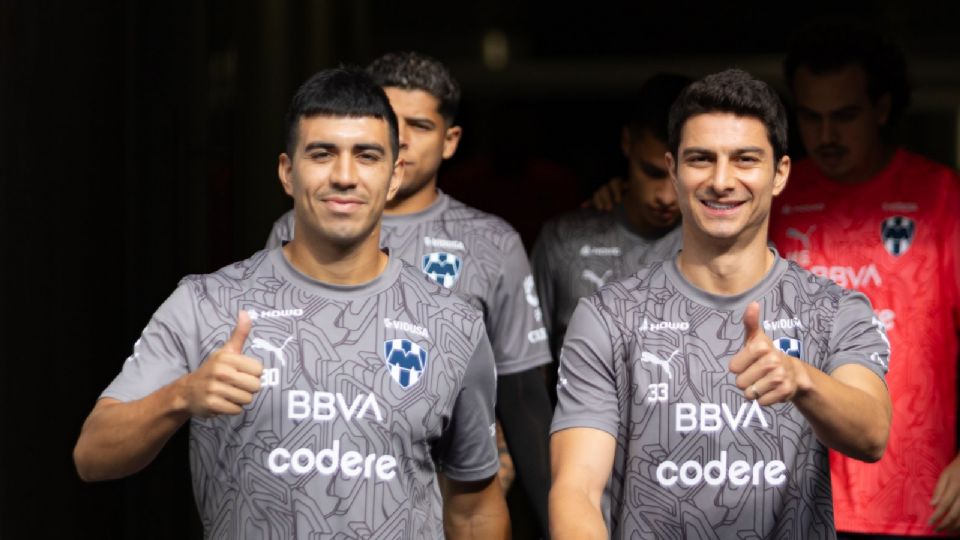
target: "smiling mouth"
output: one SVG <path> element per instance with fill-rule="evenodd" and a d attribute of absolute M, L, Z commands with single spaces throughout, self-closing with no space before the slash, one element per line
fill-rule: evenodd
<path fill-rule="evenodd" d="M 732 212 L 744 204 L 744 201 L 732 202 L 724 202 L 701 200 L 700 202 L 709 209 L 719 213 Z"/>
<path fill-rule="evenodd" d="M 346 212 L 351 211 L 359 207 L 360 207 L 364 202 L 356 199 L 340 198 L 326 198 L 321 200 L 327 207 L 335 211 Z"/>

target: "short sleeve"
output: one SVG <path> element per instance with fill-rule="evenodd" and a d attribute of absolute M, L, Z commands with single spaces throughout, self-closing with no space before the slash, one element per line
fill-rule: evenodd
<path fill-rule="evenodd" d="M 198 346 L 196 332 L 195 300 L 189 285 L 182 283 L 153 315 L 134 346 L 132 354 L 126 360 L 120 373 L 103 392 L 100 397 L 108 397 L 123 401 L 131 401 L 143 398 L 189 372 L 189 365 L 198 365 L 193 356 L 197 356 Z"/>
<path fill-rule="evenodd" d="M 486 321 L 499 375 L 515 374 L 549 363 L 551 359 L 548 347 L 546 330 L 543 325 L 539 299 L 527 256 L 519 237 L 515 233 L 504 254 L 500 275 L 489 299 L 489 310 Z"/>
<path fill-rule="evenodd" d="M 840 301 L 828 343 L 828 354 L 821 369 L 828 374 L 845 364 L 856 364 L 864 366 L 875 373 L 884 381 L 889 365 L 891 348 L 884 325 L 875 315 L 867 297 L 858 292 L 846 291 Z"/>
<path fill-rule="evenodd" d="M 599 429 L 617 437 L 620 421 L 620 413 L 614 366 L 615 362 L 612 344 L 607 326 L 589 298 L 580 300 L 571 318 L 560 354 L 557 394 L 558 400 L 550 432 L 556 432 L 567 428 L 585 427 Z"/>
<path fill-rule="evenodd" d="M 499 458 L 495 437 L 496 371 L 491 347 L 486 337 L 482 335 L 467 366 L 460 390 L 452 411 L 450 423 L 443 435 L 439 445 L 440 450 L 438 460 L 446 476 L 456 481 L 475 481 L 492 477 L 499 470 Z"/>
<path fill-rule="evenodd" d="M 280 246 L 285 242 L 287 242 L 293 239 L 293 233 L 294 229 L 293 224 L 294 219 L 293 214 L 293 210 L 290 210 L 277 219 L 274 223 L 266 243 L 266 249 L 272 249 Z"/>

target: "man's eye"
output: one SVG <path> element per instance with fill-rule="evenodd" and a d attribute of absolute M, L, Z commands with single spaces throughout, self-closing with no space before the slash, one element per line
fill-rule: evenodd
<path fill-rule="evenodd" d="M 329 152 L 313 152 L 309 154 L 310 159 L 316 161 L 322 161 L 328 159 L 333 155 Z"/>
<path fill-rule="evenodd" d="M 362 153 L 358 155 L 358 159 L 361 161 L 370 163 L 375 162 L 380 160 L 379 155 L 372 153 Z"/>

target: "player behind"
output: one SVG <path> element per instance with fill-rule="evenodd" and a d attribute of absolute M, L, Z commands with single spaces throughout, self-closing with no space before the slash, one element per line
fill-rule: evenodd
<path fill-rule="evenodd" d="M 567 325 L 579 298 L 590 295 L 606 283 L 616 281 L 634 272 L 644 263 L 673 257 L 680 248 L 679 212 L 676 201 L 676 193 L 665 162 L 667 147 L 667 117 L 671 104 L 691 80 L 679 75 L 659 74 L 646 81 L 638 92 L 621 133 L 621 148 L 628 165 L 621 203 L 611 212 L 583 209 L 559 216 L 544 225 L 532 252 L 531 261 L 554 359 L 558 356 Z"/>
<path fill-rule="evenodd" d="M 868 465 L 834 453 L 830 460 L 838 531 L 876 535 L 933 536 L 939 531 L 960 532 L 960 463 L 956 448 L 957 331 L 960 327 L 960 186 L 956 172 L 890 143 L 885 132 L 899 118 L 909 99 L 905 60 L 893 42 L 873 28 L 842 22 L 818 23 L 801 30 L 785 61 L 785 74 L 795 100 L 799 133 L 810 157 L 796 164 L 789 187 L 773 209 L 770 238 L 782 252 L 813 272 L 868 295 L 888 333 L 895 360 L 887 376 L 894 414 L 887 451 L 879 463 Z"/>
<path fill-rule="evenodd" d="M 404 179 L 395 198 L 386 206 L 381 243 L 393 254 L 421 269 L 427 276 L 482 310 L 495 357 L 498 377 L 497 412 L 516 467 L 517 476 L 535 510 L 546 536 L 549 481 L 548 430 L 552 411 L 543 376 L 539 367 L 551 361 L 528 259 L 519 235 L 502 219 L 467 206 L 436 189 L 440 164 L 454 155 L 463 130 L 454 123 L 460 97 L 459 85 L 441 62 L 417 53 L 390 53 L 372 62 L 367 70 L 384 89 L 399 119 L 401 155 L 405 168 Z M 289 238 L 289 214 L 278 219 L 267 245 L 276 245 Z"/>
<path fill-rule="evenodd" d="M 399 187 L 403 173 L 395 116 L 382 89 L 363 71 L 336 68 L 313 75 L 295 94 L 287 116 L 287 141 L 278 166 L 282 186 L 293 197 L 296 238 L 281 248 L 266 250 L 209 275 L 187 276 L 151 319 L 116 379 L 106 389 L 86 421 L 74 452 L 77 471 L 88 482 L 131 475 L 149 464 L 175 430 L 190 420 L 190 450 L 194 492 L 207 538 L 330 538 L 339 537 L 474 538 L 502 537 L 510 533 L 505 504 L 495 478 L 498 462 L 492 431 L 495 387 L 493 358 L 479 311 L 422 278 L 418 271 L 379 249 L 382 209 Z M 443 504 L 435 458 L 445 477 Z"/>
<path fill-rule="evenodd" d="M 553 423 L 552 456 L 554 482 L 550 497 L 551 530 L 555 538 L 647 537 L 666 538 L 832 538 L 834 534 L 827 451 L 832 447 L 861 460 L 875 461 L 882 455 L 889 430 L 890 406 L 883 378 L 890 353 L 882 326 L 875 322 L 868 299 L 789 263 L 766 245 L 771 199 L 782 191 L 789 175 L 790 159 L 786 154 L 786 112 L 772 89 L 741 70 L 727 70 L 695 82 L 683 92 L 670 111 L 668 166 L 677 190 L 682 219 L 683 249 L 676 258 L 648 265 L 630 278 L 608 285 L 577 305 L 561 352 L 559 402 Z"/>

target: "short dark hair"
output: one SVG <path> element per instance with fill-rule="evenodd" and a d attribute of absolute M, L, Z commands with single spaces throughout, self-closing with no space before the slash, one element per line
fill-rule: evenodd
<path fill-rule="evenodd" d="M 666 73 L 658 73 L 645 82 L 634 97 L 625 125 L 633 137 L 639 137 L 644 130 L 661 142 L 666 143 L 668 139 L 668 119 L 670 108 L 680 94 L 694 80 L 688 77 L 676 74 Z"/>
<path fill-rule="evenodd" d="M 754 78 L 746 72 L 738 69 L 730 69 L 709 75 L 687 87 L 670 109 L 668 128 L 668 146 L 671 153 L 676 157 L 684 124 L 693 116 L 715 112 L 726 112 L 739 116 L 756 118 L 765 125 L 769 141 L 773 149 L 775 161 L 779 161 L 787 152 L 787 116 L 785 108 L 777 94 L 768 84 Z"/>
<path fill-rule="evenodd" d="M 797 69 L 805 67 L 818 76 L 852 65 L 861 67 L 866 74 L 868 95 L 875 101 L 888 92 L 892 98 L 889 119 L 890 124 L 895 123 L 909 104 L 911 95 L 906 59 L 892 37 L 874 26 L 857 21 L 843 19 L 815 21 L 801 28 L 793 40 L 783 65 L 785 79 L 792 91 Z"/>
<path fill-rule="evenodd" d="M 388 127 L 392 156 L 395 161 L 399 154 L 398 122 L 395 114 L 383 89 L 375 83 L 371 77 L 361 69 L 353 67 L 339 67 L 318 72 L 301 85 L 294 96 L 287 111 L 286 122 L 286 153 L 292 157 L 296 150 L 300 119 L 316 116 L 345 117 L 350 118 L 371 117 L 385 121 Z"/>
<path fill-rule="evenodd" d="M 367 71 L 381 87 L 394 87 L 406 90 L 421 90 L 430 94 L 439 101 L 438 111 L 448 123 L 452 124 L 458 111 L 461 93 L 460 86 L 443 64 L 437 60 L 428 56 L 412 52 L 397 52 L 386 54 L 375 60 L 367 67 Z"/>

